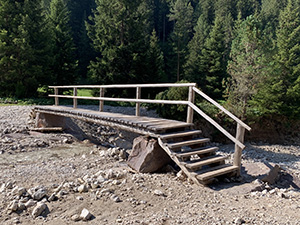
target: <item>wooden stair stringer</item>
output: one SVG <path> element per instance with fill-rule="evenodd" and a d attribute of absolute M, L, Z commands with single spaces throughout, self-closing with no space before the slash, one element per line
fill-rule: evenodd
<path fill-rule="evenodd" d="M 160 138 L 158 138 L 158 142 L 160 146 L 161 146 L 170 157 L 180 168 L 195 184 L 202 185 L 196 177 L 195 173 L 191 173 L 182 163 L 171 151 Z"/>

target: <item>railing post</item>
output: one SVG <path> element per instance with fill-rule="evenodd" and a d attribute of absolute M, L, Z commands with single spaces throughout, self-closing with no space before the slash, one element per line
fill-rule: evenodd
<path fill-rule="evenodd" d="M 136 99 L 140 99 L 141 97 L 141 87 L 137 87 L 136 90 Z M 140 103 L 136 103 L 136 116 L 140 116 Z"/>
<path fill-rule="evenodd" d="M 241 172 L 241 161 L 242 151 L 243 149 L 236 144 L 235 145 L 234 160 L 233 165 L 239 167 L 237 174 L 237 176 L 240 176 Z M 236 138 L 236 139 L 242 143 L 244 143 L 244 138 L 245 128 L 238 123 L 237 125 Z"/>
<path fill-rule="evenodd" d="M 73 98 L 73 108 L 77 108 L 77 98 Z M 75 86 L 73 89 L 73 95 L 74 97 L 77 96 L 77 89 Z"/>
<path fill-rule="evenodd" d="M 55 106 L 58 106 L 59 104 L 59 99 L 56 95 L 55 97 Z M 58 88 L 54 88 L 54 94 L 57 95 L 58 95 Z"/>
<path fill-rule="evenodd" d="M 105 101 L 101 100 L 99 102 L 99 111 L 102 112 L 103 112 L 104 106 L 104 102 Z M 104 97 L 104 88 L 100 88 L 100 97 Z"/>
<path fill-rule="evenodd" d="M 187 115 L 187 121 L 185 122 L 189 123 L 193 123 L 193 119 L 194 111 L 190 106 L 188 106 Z M 194 103 L 195 96 L 194 91 L 192 86 L 189 87 L 188 100 L 189 102 Z"/>

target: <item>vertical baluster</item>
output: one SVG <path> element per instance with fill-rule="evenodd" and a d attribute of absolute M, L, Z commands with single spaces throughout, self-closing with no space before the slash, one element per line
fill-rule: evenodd
<path fill-rule="evenodd" d="M 73 98 L 73 108 L 77 108 L 77 98 Z M 73 96 L 76 97 L 77 95 L 77 88 L 74 87 L 73 90 Z"/>
<path fill-rule="evenodd" d="M 141 87 L 137 87 L 136 92 L 136 99 L 140 99 L 141 97 Z M 140 116 L 140 103 L 136 103 L 136 116 Z"/>
<path fill-rule="evenodd" d="M 239 169 L 237 173 L 238 177 L 241 173 L 241 164 L 242 148 L 236 144 L 235 145 L 234 160 L 233 165 L 239 167 Z M 238 123 L 237 125 L 236 138 L 236 139 L 242 143 L 244 143 L 244 138 L 245 128 Z"/>
<path fill-rule="evenodd" d="M 99 103 L 99 111 L 102 112 L 103 112 L 104 106 L 104 100 L 100 100 Z M 100 97 L 104 97 L 104 88 L 100 88 Z"/>
<path fill-rule="evenodd" d="M 187 115 L 187 121 L 185 122 L 189 123 L 193 123 L 193 119 L 194 111 L 190 106 L 188 106 Z M 188 100 L 189 102 L 194 103 L 195 96 L 194 91 L 192 86 L 189 87 Z"/>

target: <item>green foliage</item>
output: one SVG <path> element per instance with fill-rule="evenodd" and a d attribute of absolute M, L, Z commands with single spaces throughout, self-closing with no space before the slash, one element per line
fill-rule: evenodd
<path fill-rule="evenodd" d="M 236 115 L 245 119 L 250 106 L 249 101 L 258 91 L 260 86 L 265 82 L 268 67 L 265 54 L 264 53 L 264 43 L 261 24 L 255 16 L 249 16 L 243 21 L 237 24 L 237 36 L 233 41 L 230 55 L 231 59 L 228 64 L 228 72 L 231 76 L 231 84 L 228 101 L 228 106 Z"/>
<path fill-rule="evenodd" d="M 50 4 L 50 13 L 48 16 L 49 21 L 49 25 L 53 40 L 53 60 L 52 71 L 53 75 L 51 80 L 51 84 L 56 85 L 61 85 L 68 84 L 76 82 L 77 76 L 77 62 L 75 56 L 75 47 L 71 33 L 71 28 L 69 24 L 70 13 L 64 0 L 52 0 Z"/>
<path fill-rule="evenodd" d="M 165 118 L 167 118 L 179 120 L 186 120 L 187 106 L 183 105 L 175 105 L 163 104 L 159 104 L 157 107 L 157 113 L 161 116 Z M 160 100 L 187 100 L 188 98 L 188 87 L 172 87 L 158 94 L 157 95 L 155 99 Z M 187 83 L 187 81 L 182 80 L 184 81 L 177 82 L 180 83 Z"/>

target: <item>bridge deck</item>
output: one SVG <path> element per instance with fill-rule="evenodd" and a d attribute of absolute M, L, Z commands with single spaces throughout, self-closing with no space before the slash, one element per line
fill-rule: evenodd
<path fill-rule="evenodd" d="M 75 108 L 63 106 L 35 106 L 35 111 L 42 113 L 50 114 L 78 119 L 85 121 L 90 122 L 111 126 L 116 128 L 130 131 L 141 134 L 147 134 L 152 136 L 156 136 L 161 133 L 164 133 L 168 130 L 178 128 L 190 127 L 194 124 L 179 121 L 159 118 L 155 118 L 143 116 L 125 115 L 120 113 L 102 112 L 91 110 L 84 109 L 80 108 Z"/>

